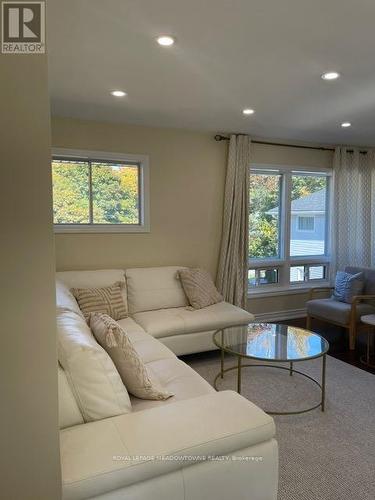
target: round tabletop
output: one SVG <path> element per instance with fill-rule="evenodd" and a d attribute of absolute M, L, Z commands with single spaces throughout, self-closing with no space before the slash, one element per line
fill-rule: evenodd
<path fill-rule="evenodd" d="M 320 357 L 327 353 L 329 349 L 329 343 L 321 336 L 309 330 L 282 324 L 268 323 L 251 323 L 247 325 L 231 327 L 216 331 L 213 336 L 214 343 L 221 349 L 227 352 L 244 357 L 267 361 L 278 361 L 282 362 L 295 361 L 301 361 Z"/>

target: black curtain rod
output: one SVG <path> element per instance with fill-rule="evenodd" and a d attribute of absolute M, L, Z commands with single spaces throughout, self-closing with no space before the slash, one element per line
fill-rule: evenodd
<path fill-rule="evenodd" d="M 321 147 L 317 146 L 310 146 L 291 144 L 279 143 L 264 141 L 252 140 L 251 142 L 255 144 L 270 145 L 274 146 L 289 147 L 303 149 L 308 149 L 326 151 L 334 151 L 334 148 Z M 215 141 L 219 142 L 224 141 L 229 141 L 229 137 L 218 134 L 217 133 L 214 137 Z M 367 151 L 360 151 L 360 154 L 367 154 Z M 355 151 L 353 150 L 347 150 L 347 152 L 352 153 Z"/>

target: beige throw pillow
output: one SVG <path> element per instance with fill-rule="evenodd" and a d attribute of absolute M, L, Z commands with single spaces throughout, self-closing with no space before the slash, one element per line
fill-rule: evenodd
<path fill-rule="evenodd" d="M 164 400 L 174 395 L 163 389 L 148 370 L 137 352 L 134 348 L 128 336 L 118 323 L 106 314 L 92 313 L 89 318 L 89 324 L 94 336 L 100 345 L 107 351 L 118 371 L 125 386 L 130 393 L 139 398 L 153 400 Z"/>
<path fill-rule="evenodd" d="M 192 307 L 196 309 L 200 309 L 217 303 L 223 301 L 223 298 L 216 288 L 210 275 L 206 270 L 199 268 L 191 268 L 187 269 L 182 269 L 178 271 L 178 275 L 181 281 L 183 288 Z"/>
<path fill-rule="evenodd" d="M 123 299 L 122 292 L 123 283 L 119 282 L 108 287 L 98 288 L 72 288 L 71 291 L 78 303 L 81 310 L 86 318 L 92 313 L 95 312 L 107 314 L 115 320 L 118 320 L 127 317 L 127 310 Z"/>

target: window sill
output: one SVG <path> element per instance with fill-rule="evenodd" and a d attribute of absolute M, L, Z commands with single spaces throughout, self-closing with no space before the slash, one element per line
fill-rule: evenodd
<path fill-rule="evenodd" d="M 311 288 L 317 288 L 322 287 L 331 286 L 330 282 L 326 280 L 313 283 L 304 283 L 300 285 L 291 285 L 287 287 L 277 286 L 270 286 L 264 285 L 263 287 L 259 287 L 248 291 L 248 298 L 273 297 L 283 295 L 290 295 L 307 293 Z"/>
<path fill-rule="evenodd" d="M 78 234 L 94 233 L 98 234 L 105 233 L 150 233 L 150 228 L 146 225 L 112 225 L 108 224 L 102 225 L 99 224 L 95 225 L 75 225 L 54 225 L 54 230 L 55 234 L 73 233 Z"/>

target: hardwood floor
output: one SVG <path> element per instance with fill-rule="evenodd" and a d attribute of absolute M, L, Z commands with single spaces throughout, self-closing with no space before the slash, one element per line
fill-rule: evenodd
<path fill-rule="evenodd" d="M 365 354 L 366 350 L 367 333 L 363 332 L 357 337 L 356 348 L 354 351 L 350 351 L 348 347 L 348 341 L 347 334 L 344 329 L 339 327 L 314 320 L 312 326 L 312 330 L 321 335 L 328 340 L 330 347 L 329 354 L 334 357 L 371 373 L 375 374 L 375 369 L 366 367 L 360 360 L 360 356 Z M 283 323 L 304 328 L 306 322 L 304 318 L 299 319 L 293 319 L 280 322 Z M 375 338 L 375 334 L 374 332 L 373 338 Z"/>

